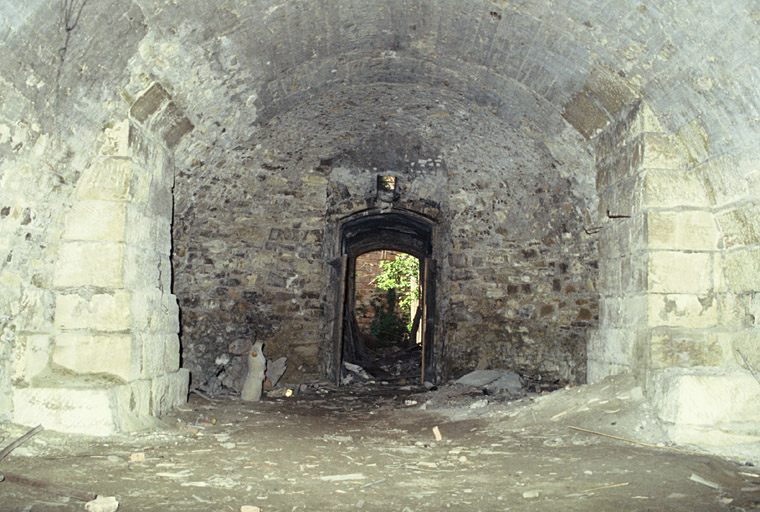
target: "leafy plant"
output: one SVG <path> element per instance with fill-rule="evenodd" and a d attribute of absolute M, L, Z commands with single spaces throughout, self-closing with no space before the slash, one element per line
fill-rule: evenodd
<path fill-rule="evenodd" d="M 384 291 L 376 290 L 373 296 L 370 304 L 374 311 L 374 316 L 370 328 L 371 334 L 377 338 L 378 342 L 382 345 L 391 345 L 402 341 L 408 336 L 409 330 L 403 317 L 398 310 L 398 302 L 395 288 L 391 288 Z"/>
<path fill-rule="evenodd" d="M 373 334 L 383 341 L 383 337 L 380 333 L 387 333 L 383 336 L 392 336 L 397 340 L 408 336 L 411 331 L 413 319 L 411 309 L 412 303 L 420 298 L 419 276 L 419 259 L 407 254 L 400 254 L 393 260 L 388 260 L 381 262 L 381 272 L 376 279 L 377 287 L 386 293 L 377 292 L 372 300 L 372 306 L 375 311 L 375 316 L 371 328 Z"/>

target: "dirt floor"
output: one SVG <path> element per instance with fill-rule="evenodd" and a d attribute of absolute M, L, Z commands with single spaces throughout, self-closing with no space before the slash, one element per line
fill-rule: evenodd
<path fill-rule="evenodd" d="M 356 385 L 336 389 L 328 385 L 310 386 L 290 397 L 266 398 L 260 403 L 244 403 L 231 397 L 213 402 L 196 395 L 151 431 L 95 439 L 43 430 L 0 462 L 0 474 L 23 476 L 70 489 L 116 497 L 121 511 L 240 511 L 242 507 L 259 507 L 263 511 L 495 511 L 717 511 L 760 511 L 760 472 L 751 462 L 679 452 L 667 447 L 649 447 L 576 429 L 581 428 L 636 439 L 657 439 L 658 429 L 642 407 L 640 392 L 627 382 L 608 381 L 598 384 L 517 398 L 484 395 L 480 390 L 449 385 L 429 391 L 408 386 Z M 85 502 L 6 480 L 0 483 L 0 511 L 83 511 Z M 0 429 L 3 447 L 29 429 L 5 424 Z"/>

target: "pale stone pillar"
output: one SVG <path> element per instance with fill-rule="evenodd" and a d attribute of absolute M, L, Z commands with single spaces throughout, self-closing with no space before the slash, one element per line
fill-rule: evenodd
<path fill-rule="evenodd" d="M 606 221 L 600 235 L 600 282 L 601 308 L 599 332 L 589 341 L 589 382 L 627 370 L 635 373 L 674 441 L 707 445 L 757 440 L 760 406 L 747 364 L 760 368 L 760 323 L 758 319 L 760 280 L 760 207 L 756 198 L 748 197 L 748 183 L 757 173 L 757 165 L 725 157 L 710 160 L 704 132 L 692 123 L 677 134 L 667 134 L 644 104 L 600 137 L 597 165 L 601 215 Z"/>
<path fill-rule="evenodd" d="M 40 423 L 51 429 L 94 434 L 106 434 L 138 427 L 187 399 L 188 371 L 179 369 L 178 310 L 176 298 L 171 292 L 171 274 L 170 263 L 173 168 L 167 149 L 149 141 L 128 119 L 105 130 L 103 145 L 77 183 L 74 202 L 66 216 L 52 283 L 55 292 L 54 327 L 52 347 L 47 367 L 33 367 L 30 359 L 19 362 L 20 374 L 28 376 L 29 386 L 14 391 L 14 421 L 27 424 Z"/>

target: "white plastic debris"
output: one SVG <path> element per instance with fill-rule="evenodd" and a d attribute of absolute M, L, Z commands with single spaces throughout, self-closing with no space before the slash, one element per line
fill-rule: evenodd
<path fill-rule="evenodd" d="M 98 495 L 95 500 L 93 500 L 85 504 L 85 509 L 89 512 L 113 512 L 118 509 L 119 503 L 114 497 L 106 497 Z"/>
<path fill-rule="evenodd" d="M 361 480 L 366 479 L 365 475 L 361 473 L 354 473 L 352 474 L 330 475 L 320 477 L 320 480 L 330 482 L 350 481 L 355 480 Z"/>

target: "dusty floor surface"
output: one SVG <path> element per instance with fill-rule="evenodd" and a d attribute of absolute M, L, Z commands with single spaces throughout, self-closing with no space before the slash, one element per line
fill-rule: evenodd
<path fill-rule="evenodd" d="M 655 428 L 643 410 L 637 392 L 613 381 L 508 401 L 448 387 L 430 392 L 391 386 L 353 386 L 336 390 L 328 387 L 249 405 L 232 398 L 213 403 L 192 394 L 188 404 L 164 419 L 161 428 L 125 435 L 94 439 L 43 431 L 0 462 L 0 472 L 34 478 L 56 485 L 118 498 L 120 511 L 240 511 L 242 506 L 257 506 L 264 512 L 285 511 L 536 511 L 663 511 L 760 510 L 760 471 L 750 463 L 639 445 L 568 428 L 572 426 L 618 435 L 637 431 L 639 439 L 656 438 Z M 0 483 L 0 511 L 83 511 L 85 503 L 7 481 Z M 27 428 L 0 425 L 3 446 L 25 432 Z M 437 442 L 434 427 L 441 433 Z"/>

